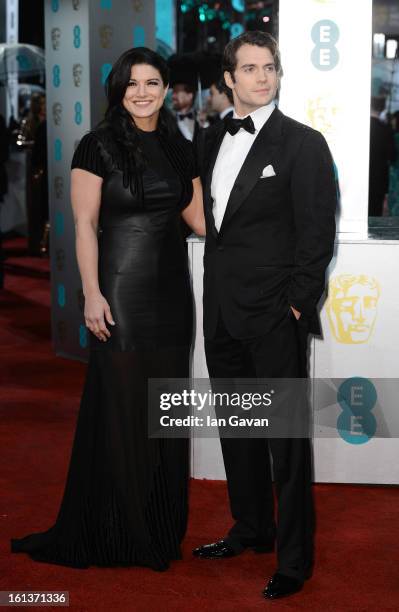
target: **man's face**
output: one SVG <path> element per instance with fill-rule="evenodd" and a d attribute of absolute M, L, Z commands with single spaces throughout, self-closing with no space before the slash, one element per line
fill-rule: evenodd
<path fill-rule="evenodd" d="M 174 110 L 179 112 L 180 111 L 191 108 L 193 101 L 193 94 L 190 92 L 186 92 L 184 84 L 177 84 L 173 86 L 172 98 L 172 102 Z"/>
<path fill-rule="evenodd" d="M 330 301 L 328 312 L 333 331 L 338 341 L 347 344 L 355 344 L 367 342 L 370 336 L 374 326 L 377 313 L 377 306 L 379 295 L 378 289 L 359 283 L 355 283 L 346 289 L 336 292 Z"/>
<path fill-rule="evenodd" d="M 222 112 L 225 107 L 226 103 L 226 95 L 222 92 L 221 94 L 216 86 L 212 84 L 209 91 L 209 102 L 210 110 L 218 113 Z"/>
<path fill-rule="evenodd" d="M 259 108 L 268 104 L 275 98 L 279 83 L 274 60 L 272 54 L 268 48 L 245 44 L 238 49 L 236 54 L 237 64 L 234 74 L 234 82 L 229 72 L 224 73 L 225 82 L 233 90 L 234 104 L 238 115 L 243 116 L 248 114 Z"/>

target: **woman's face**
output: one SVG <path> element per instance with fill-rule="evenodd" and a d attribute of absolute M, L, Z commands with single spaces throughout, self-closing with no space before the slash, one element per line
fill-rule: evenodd
<path fill-rule="evenodd" d="M 122 101 L 124 107 L 133 118 L 148 118 L 158 113 L 163 104 L 168 88 L 164 86 L 161 76 L 158 70 L 152 66 L 147 64 L 136 64 L 131 67 L 131 74 L 129 83 Z"/>

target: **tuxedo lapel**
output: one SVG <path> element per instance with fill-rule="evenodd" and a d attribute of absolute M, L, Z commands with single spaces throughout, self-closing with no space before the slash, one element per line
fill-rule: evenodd
<path fill-rule="evenodd" d="M 208 217 L 212 231 L 216 237 L 217 235 L 217 231 L 215 225 L 212 207 L 211 184 L 213 171 L 219 151 L 223 139 L 226 132 L 226 128 L 223 120 L 217 126 L 217 131 L 209 147 L 205 147 L 205 154 L 209 156 L 209 162 L 206 173 L 204 189 L 204 203 L 205 213 Z"/>
<path fill-rule="evenodd" d="M 272 162 L 272 158 L 279 145 L 281 137 L 282 122 L 283 114 L 276 108 L 273 112 L 260 131 L 250 149 L 237 176 L 230 195 L 220 230 L 220 234 L 226 225 L 248 196 L 258 179 L 262 173 L 263 168 Z"/>

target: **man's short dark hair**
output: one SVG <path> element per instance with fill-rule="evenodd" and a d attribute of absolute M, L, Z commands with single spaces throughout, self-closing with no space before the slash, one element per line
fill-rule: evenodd
<path fill-rule="evenodd" d="M 227 97 L 229 101 L 233 104 L 234 102 L 232 91 L 225 83 L 223 76 L 220 79 L 212 83 L 214 86 L 219 92 L 220 93 L 224 93 Z"/>
<path fill-rule="evenodd" d="M 234 72 L 237 66 L 237 59 L 236 55 L 239 48 L 246 44 L 267 48 L 271 52 L 275 65 L 278 76 L 283 76 L 280 54 L 276 39 L 268 33 L 261 31 L 248 31 L 229 41 L 225 48 L 223 56 L 222 65 L 223 74 L 226 71 L 230 73 L 233 81 L 235 81 L 234 76 Z"/>
<path fill-rule="evenodd" d="M 173 83 L 173 87 L 177 85 L 183 86 L 185 92 L 188 93 L 192 93 L 194 98 L 197 92 L 197 87 L 194 83 L 190 83 L 182 81 L 176 81 Z"/>

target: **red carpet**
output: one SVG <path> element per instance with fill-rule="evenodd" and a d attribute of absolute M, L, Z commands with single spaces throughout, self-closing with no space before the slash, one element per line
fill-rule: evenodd
<path fill-rule="evenodd" d="M 184 560 L 173 564 L 168 572 L 160 573 L 138 568 L 77 570 L 37 563 L 25 556 L 9 554 L 9 538 L 50 527 L 54 521 L 62 494 L 85 367 L 80 363 L 54 357 L 50 341 L 49 280 L 36 271 L 45 272 L 46 260 L 27 259 L 23 251 L 13 248 L 12 265 L 7 265 L 5 290 L 0 292 L 1 408 L 1 513 L 0 590 L 69 590 L 71 610 L 122 610 L 140 612 L 248 611 L 265 609 L 327 611 L 399 610 L 399 488 L 334 485 L 319 485 L 315 487 L 318 520 L 316 565 L 314 577 L 307 582 L 302 592 L 279 602 L 266 602 L 260 595 L 266 579 L 274 570 L 274 555 L 255 555 L 250 552 L 222 562 L 197 560 L 191 557 L 191 547 L 221 537 L 230 525 L 225 483 L 192 480 L 189 529 L 184 544 Z"/>

